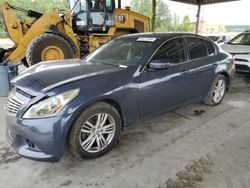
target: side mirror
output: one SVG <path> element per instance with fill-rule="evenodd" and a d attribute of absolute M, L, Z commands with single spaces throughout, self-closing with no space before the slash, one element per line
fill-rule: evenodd
<path fill-rule="evenodd" d="M 170 63 L 167 61 L 163 59 L 155 59 L 157 60 L 152 60 L 154 61 L 150 62 L 149 67 L 151 69 L 160 70 L 169 69 L 167 68 L 171 67 L 171 63 Z"/>

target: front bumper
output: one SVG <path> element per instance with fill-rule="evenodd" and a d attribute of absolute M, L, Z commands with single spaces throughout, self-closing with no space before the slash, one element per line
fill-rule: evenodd
<path fill-rule="evenodd" d="M 30 120 L 26 119 L 19 119 L 13 116 L 6 115 L 6 125 L 7 123 L 6 135 L 7 139 L 11 145 L 15 148 L 17 154 L 27 158 L 40 161 L 44 161 L 55 162 L 59 160 L 62 156 L 64 152 L 65 144 L 69 128 L 72 122 L 70 121 L 72 115 L 68 115 L 57 117 L 48 118 L 40 119 L 34 119 Z"/>
<path fill-rule="evenodd" d="M 246 73 L 250 73 L 250 65 L 245 63 L 236 63 L 238 62 L 235 63 L 236 67 L 236 71 L 239 72 Z"/>
<path fill-rule="evenodd" d="M 237 72 L 248 73 L 250 73 L 250 56 L 248 55 L 235 55 L 234 57 L 235 61 L 236 69 Z"/>

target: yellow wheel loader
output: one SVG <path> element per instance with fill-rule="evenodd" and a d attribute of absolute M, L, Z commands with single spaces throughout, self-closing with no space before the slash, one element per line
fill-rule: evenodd
<path fill-rule="evenodd" d="M 0 65 L 5 65 L 10 62 L 15 63 L 23 62 L 26 67 L 31 66 L 41 61 L 47 61 L 82 57 L 91 52 L 103 44 L 115 37 L 131 33 L 144 32 L 148 32 L 150 27 L 150 20 L 148 17 L 132 11 L 129 8 L 121 9 L 121 0 L 73 0 L 71 3 L 71 11 L 60 10 L 46 13 L 43 14 L 32 10 L 26 10 L 22 8 L 13 6 L 6 2 L 4 2 L 2 7 L 3 15 L 7 31 L 11 40 L 15 43 L 14 47 L 9 49 L 0 49 Z M 29 21 L 25 21 L 24 19 L 18 19 L 16 16 L 15 11 L 19 11 L 27 13 L 27 16 L 33 18 Z"/>

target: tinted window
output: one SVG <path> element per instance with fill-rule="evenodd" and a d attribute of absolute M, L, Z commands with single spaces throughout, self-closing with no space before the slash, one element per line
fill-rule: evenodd
<path fill-rule="evenodd" d="M 81 11 L 86 12 L 86 6 L 87 8 L 86 3 L 86 1 L 78 1 L 76 5 L 73 6 L 72 14 L 73 12 L 73 14 L 77 14 L 81 12 Z"/>
<path fill-rule="evenodd" d="M 208 55 L 215 55 L 215 49 L 212 43 L 208 41 L 205 41 L 207 48 L 208 51 Z"/>
<path fill-rule="evenodd" d="M 237 36 L 230 41 L 229 40 L 229 44 L 244 45 L 250 45 L 250 34 L 241 34 Z"/>
<path fill-rule="evenodd" d="M 157 52 L 153 58 L 153 60 L 158 59 L 163 59 L 167 62 L 175 64 L 180 63 L 185 61 L 185 53 L 183 45 L 182 39 L 178 38 L 180 39 L 174 39 L 168 42 L 161 47 Z"/>
<path fill-rule="evenodd" d="M 207 51 L 205 43 L 206 42 L 202 39 L 190 37 L 188 37 L 187 40 L 187 46 L 189 50 L 190 56 L 191 59 L 195 59 L 205 57 L 207 56 Z"/>

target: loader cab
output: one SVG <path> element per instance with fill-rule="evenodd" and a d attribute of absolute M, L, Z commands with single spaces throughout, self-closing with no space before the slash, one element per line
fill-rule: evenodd
<path fill-rule="evenodd" d="M 115 0 L 78 0 L 74 5 L 72 8 L 72 23 L 74 32 L 78 34 L 99 33 L 107 33 L 110 27 L 113 27 L 115 24 L 115 16 L 114 12 L 115 6 Z"/>

